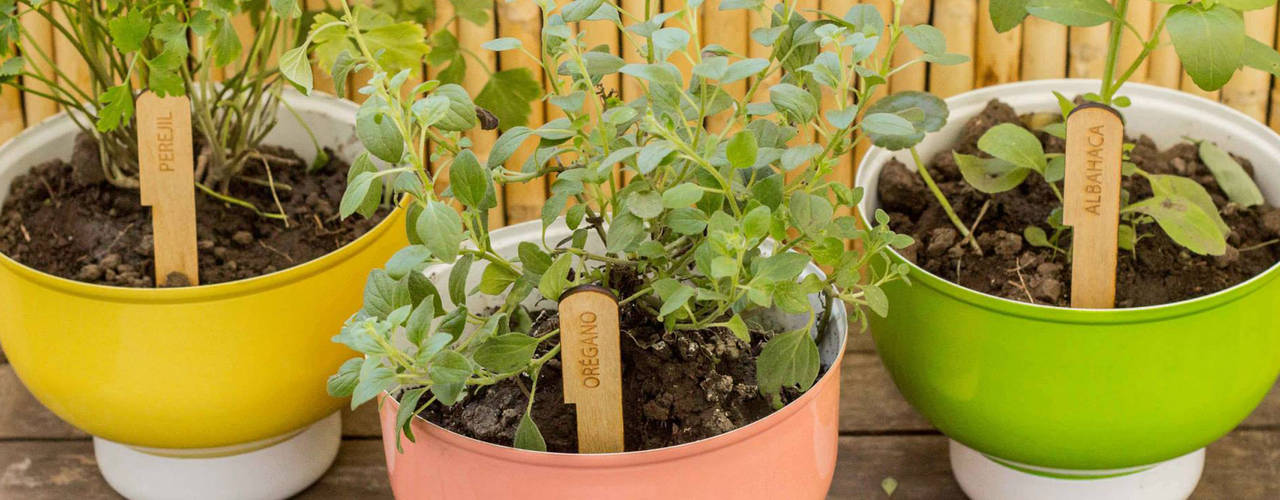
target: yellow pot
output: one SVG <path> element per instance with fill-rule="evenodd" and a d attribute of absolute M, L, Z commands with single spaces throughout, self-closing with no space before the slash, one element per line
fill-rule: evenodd
<path fill-rule="evenodd" d="M 369 233 L 323 258 L 265 276 L 230 283 L 179 289 L 130 289 L 84 284 L 36 271 L 0 254 L 0 343 L 22 381 L 42 403 L 63 419 L 92 435 L 132 446 L 167 449 L 217 448 L 289 435 L 337 411 L 345 402 L 326 395 L 325 381 L 352 352 L 330 341 L 346 318 L 361 307 L 363 283 L 369 270 L 383 264 L 393 253 L 407 244 L 398 210 Z M 265 142 L 290 147 L 302 154 L 315 150 L 300 119 L 308 124 L 320 143 L 332 147 L 338 156 L 350 160 L 361 150 L 354 134 L 355 104 L 337 99 L 289 95 L 285 98 L 298 115 L 281 111 L 278 125 Z M 12 178 L 59 154 L 68 155 L 76 129 L 69 118 L 60 114 L 23 133 L 0 149 L 0 196 L 7 194 Z"/>

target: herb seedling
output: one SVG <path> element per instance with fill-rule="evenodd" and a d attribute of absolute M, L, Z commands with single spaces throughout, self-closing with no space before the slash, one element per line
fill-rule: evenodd
<path fill-rule="evenodd" d="M 559 354 L 558 330 L 531 337 L 532 312 L 520 304 L 532 296 L 551 308 L 564 290 L 583 283 L 617 288 L 621 275 L 639 275 L 644 285 L 620 297 L 620 304 L 641 309 L 674 333 L 722 327 L 746 342 L 765 331 L 747 326 L 758 313 L 771 308 L 808 317 L 807 326 L 771 336 L 757 360 L 757 382 L 762 393 L 779 405 L 783 388 L 809 389 L 821 367 L 812 328 L 823 323 L 834 299 L 854 305 L 852 316 L 864 320 L 863 307 L 884 315 L 888 306 L 881 286 L 906 274 L 906 266 L 892 263 L 884 250 L 912 245 L 912 238 L 889 231 L 887 213 L 876 212 L 874 227 L 864 228 L 842 210 L 854 208 L 863 193 L 827 179 L 839 159 L 866 135 L 913 145 L 945 120 L 946 109 L 937 98 L 918 93 L 887 98 L 887 104 L 870 105 L 872 95 L 894 71 L 892 50 L 904 33 L 926 53 L 910 63 L 963 61 L 945 51 L 939 32 L 927 27 L 901 27 L 898 10 L 887 25 L 873 6 L 859 5 L 842 15 L 799 11 L 795 2 L 749 9 L 770 22 L 751 37 L 772 52 L 768 58 L 751 58 L 714 45 L 688 50 L 698 33 L 667 25 L 673 18 L 697 19 L 702 2 L 690 1 L 679 11 L 637 16 L 600 0 L 575 0 L 562 6 L 542 0 L 542 46 L 535 50 L 507 37 L 485 43 L 487 50 L 518 51 L 538 64 L 552 88 L 544 97 L 565 115 L 535 128 L 502 121 L 509 108 L 480 109 L 458 85 L 433 80 L 410 88 L 388 45 L 358 28 L 361 10 L 345 7 L 341 17 L 317 27 L 301 50 L 320 51 L 322 40 L 340 36 L 345 42 L 335 58 L 373 72 L 360 114 L 359 135 L 369 152 L 354 162 L 342 214 L 365 212 L 387 189 L 405 199 L 409 239 L 414 243 L 369 276 L 363 308 L 335 339 L 364 354 L 345 363 L 329 383 L 330 392 L 360 405 L 384 391 L 401 391 L 398 427 L 408 434 L 410 418 L 431 403 L 453 405 L 486 386 L 514 378 L 534 393 L 540 368 Z M 566 241 L 521 242 L 516 260 L 496 253 L 487 222 L 498 188 L 556 174 L 540 218 L 544 229 L 561 219 L 573 233 Z M 612 20 L 642 51 L 644 63 L 628 64 L 602 47 L 589 47 L 569 24 L 585 20 Z M 483 162 L 460 135 L 492 111 L 504 131 Z M 615 73 L 640 81 L 647 96 L 626 103 L 599 86 L 602 76 Z M 514 439 L 516 447 L 540 449 L 545 445 L 531 417 L 532 397 Z M 434 262 L 452 265 L 448 289 L 438 290 L 420 271 Z M 468 310 L 466 296 L 476 293 L 505 298 L 497 310 Z M 729 96 L 719 85 L 744 80 L 752 82 L 745 96 Z M 521 165 L 508 164 L 523 143 L 537 148 Z M 827 278 L 801 274 L 813 263 L 835 269 Z M 477 289 L 464 289 L 473 264 L 483 264 Z M 305 88 L 310 77 L 299 66 L 285 73 Z M 707 128 L 707 116 L 727 115 L 724 127 Z M 822 113 L 818 102 L 829 91 L 836 106 Z M 624 186 L 612 175 L 617 168 L 635 174 Z M 826 297 L 827 307 L 816 308 L 809 300 L 815 293 Z M 682 74 L 673 61 L 687 61 L 692 74 Z M 860 250 L 847 250 L 849 240 L 861 241 Z M 427 170 L 427 144 L 436 170 Z M 586 245 L 595 238 L 603 250 Z"/>
<path fill-rule="evenodd" d="M 1280 75 L 1280 52 L 1247 36 L 1240 11 L 1266 7 L 1275 1 L 1211 1 L 1191 2 L 1156 0 L 1174 4 L 1148 37 L 1125 21 L 1129 0 L 1117 0 L 1114 6 L 1106 0 L 992 0 L 990 12 L 997 31 L 1009 31 L 1030 15 L 1068 26 L 1085 27 L 1111 23 L 1106 63 L 1099 92 L 1081 96 L 1085 100 L 1119 108 L 1128 107 L 1130 99 L 1117 93 L 1158 45 L 1161 33 L 1167 30 L 1185 70 L 1196 84 L 1206 90 L 1220 89 L 1240 67 L 1248 66 Z M 1127 160 L 1132 144 L 1126 144 L 1123 175 L 1143 177 L 1152 188 L 1153 197 L 1131 202 L 1123 192 L 1119 247 L 1133 252 L 1142 235 L 1138 232 L 1142 225 L 1154 221 L 1173 241 L 1198 254 L 1221 255 L 1226 251 L 1228 229 L 1205 187 L 1187 177 L 1148 173 Z M 1061 203 L 1063 197 L 1057 183 L 1063 180 L 1065 163 L 1062 154 L 1046 154 L 1036 134 L 1016 124 L 1002 124 L 989 129 L 980 139 L 977 147 L 989 157 L 955 154 L 955 160 L 966 182 L 977 190 L 991 194 L 1012 190 L 1033 173 L 1042 176 Z M 1264 202 L 1255 184 L 1237 163 L 1211 143 L 1201 143 L 1201 156 L 1232 201 L 1246 207 Z M 1039 227 L 1027 227 L 1023 234 L 1030 245 L 1058 249 L 1058 240 L 1068 230 L 1061 223 L 1061 210 L 1055 210 L 1047 222 L 1054 232 L 1050 237 Z M 915 166 L 962 234 L 969 234 L 941 192 L 935 188 L 919 156 L 912 150 Z M 1127 68 L 1119 68 L 1118 56 L 1121 38 L 1127 33 L 1138 38 L 1142 50 Z M 1041 131 L 1065 139 L 1065 127 L 1061 122 L 1044 126 Z M 1076 107 L 1072 101 L 1055 92 L 1064 118 Z"/>

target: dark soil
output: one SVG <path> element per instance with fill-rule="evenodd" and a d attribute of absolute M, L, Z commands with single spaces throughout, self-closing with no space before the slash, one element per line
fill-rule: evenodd
<path fill-rule="evenodd" d="M 751 346 L 741 341 L 725 328 L 714 328 L 693 332 L 669 332 L 655 318 L 632 303 L 622 307 L 620 317 L 625 451 L 637 451 L 668 447 L 712 437 L 745 426 L 774 412 L 768 400 L 760 394 L 755 382 L 755 362 L 768 334 L 754 333 Z M 433 403 L 420 416 L 455 433 L 509 447 L 529 398 L 514 378 L 480 390 L 452 408 Z M 577 453 L 576 407 L 564 403 L 560 359 L 549 360 L 540 373 L 532 414 L 551 452 Z M 535 319 L 534 336 L 559 328 L 558 317 L 552 310 Z M 783 392 L 784 403 L 794 400 L 801 393 L 791 390 Z M 525 377 L 521 382 L 527 389 L 530 381 Z"/>
<path fill-rule="evenodd" d="M 976 291 L 1025 302 L 1069 307 L 1071 269 L 1064 256 L 1050 249 L 1030 246 L 1022 236 L 1025 228 L 1035 224 L 1052 236 L 1053 231 L 1046 221 L 1059 202 L 1043 178 L 1032 173 L 1022 185 L 1010 191 L 989 196 L 965 184 L 949 150 L 936 155 L 928 168 L 961 219 L 972 225 L 987 200 L 991 202 L 975 233 L 986 255 L 980 256 L 965 244 L 919 176 L 895 160 L 882 171 L 878 192 L 883 208 L 891 214 L 891 226 L 898 232 L 912 235 L 918 243 L 902 251 L 904 256 L 932 273 Z M 1231 230 L 1227 254 L 1218 257 L 1196 255 L 1179 246 L 1154 223 L 1141 225 L 1135 254 L 1122 250 L 1117 269 L 1117 307 L 1136 307 L 1177 302 L 1223 290 L 1256 276 L 1280 261 L 1280 244 L 1272 244 L 1280 235 L 1280 210 L 1267 205 L 1244 209 L 1228 201 L 1191 143 L 1181 143 L 1161 152 L 1147 136 L 1127 140 L 1137 145 L 1130 153 L 1131 160 L 1144 170 L 1156 174 L 1176 174 L 1190 177 L 1206 187 Z M 975 143 L 989 128 L 1005 122 L 1023 125 L 1047 119 L 1042 115 L 1019 115 L 1003 102 L 992 101 L 981 114 L 970 121 L 953 151 L 982 156 Z M 1133 201 L 1151 197 L 1150 185 L 1139 175 L 1124 178 L 1123 186 Z M 1065 142 L 1044 132 L 1036 132 L 1048 153 L 1063 153 Z M 1235 157 L 1252 176 L 1253 168 L 1248 159 Z M 1059 248 L 1070 249 L 1070 235 L 1059 240 Z"/>
<path fill-rule="evenodd" d="M 140 205 L 138 191 L 119 188 L 105 182 L 100 174 L 96 144 L 87 136 L 78 137 L 71 163 L 57 160 L 36 166 L 30 172 L 15 179 L 0 211 L 0 252 L 40 271 L 82 282 L 127 287 L 154 287 L 153 243 L 150 209 Z M 230 205 L 198 192 L 196 198 L 200 278 L 202 284 L 213 284 L 255 277 L 302 264 L 328 254 L 364 234 L 385 217 L 385 210 L 369 220 L 358 216 L 340 222 L 336 210 L 345 189 L 347 163 L 334 159 L 317 172 L 305 173 L 306 165 L 293 151 L 265 146 L 262 152 L 289 160 L 290 165 L 273 164 L 270 170 L 277 185 L 289 185 L 292 190 L 276 189 L 291 223 L 287 229 L 281 220 L 263 218 L 247 208 Z M 270 213 L 279 211 L 268 187 L 233 181 L 230 194 Z M 265 170 L 260 162 L 252 162 L 243 175 L 265 179 Z"/>

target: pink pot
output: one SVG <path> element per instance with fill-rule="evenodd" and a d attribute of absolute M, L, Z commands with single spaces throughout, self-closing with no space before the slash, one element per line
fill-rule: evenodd
<path fill-rule="evenodd" d="M 403 453 L 398 452 L 393 440 L 398 402 L 384 394 L 381 400 L 381 419 L 387 465 L 392 489 L 397 499 L 469 500 L 526 499 L 674 499 L 797 500 L 826 498 L 837 461 L 841 352 L 824 375 L 808 392 L 779 411 L 752 424 L 718 436 L 678 446 L 648 451 L 589 455 L 534 452 L 496 445 L 465 437 L 414 416 L 411 424 L 417 443 L 402 437 Z"/>

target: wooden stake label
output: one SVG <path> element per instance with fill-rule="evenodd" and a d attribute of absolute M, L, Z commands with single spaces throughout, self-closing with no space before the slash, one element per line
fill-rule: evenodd
<path fill-rule="evenodd" d="M 1071 307 L 1097 309 L 1114 308 L 1124 129 L 1122 119 L 1114 109 L 1100 104 L 1085 104 L 1073 111 L 1067 119 L 1066 161 L 1063 222 L 1073 228 Z"/>
<path fill-rule="evenodd" d="M 592 285 L 583 285 L 568 290 L 561 297 L 559 308 L 562 349 L 561 353 L 565 403 L 576 405 L 579 453 L 611 453 L 624 451 L 619 319 L 617 298 L 606 289 Z"/>
<path fill-rule="evenodd" d="M 142 205 L 152 207 L 152 213 L 156 282 L 158 286 L 193 286 L 199 283 L 194 190 L 194 170 L 190 105 L 188 97 L 160 97 L 151 92 L 146 92 L 138 98 L 136 115 L 139 141 L 139 163 Z"/>

